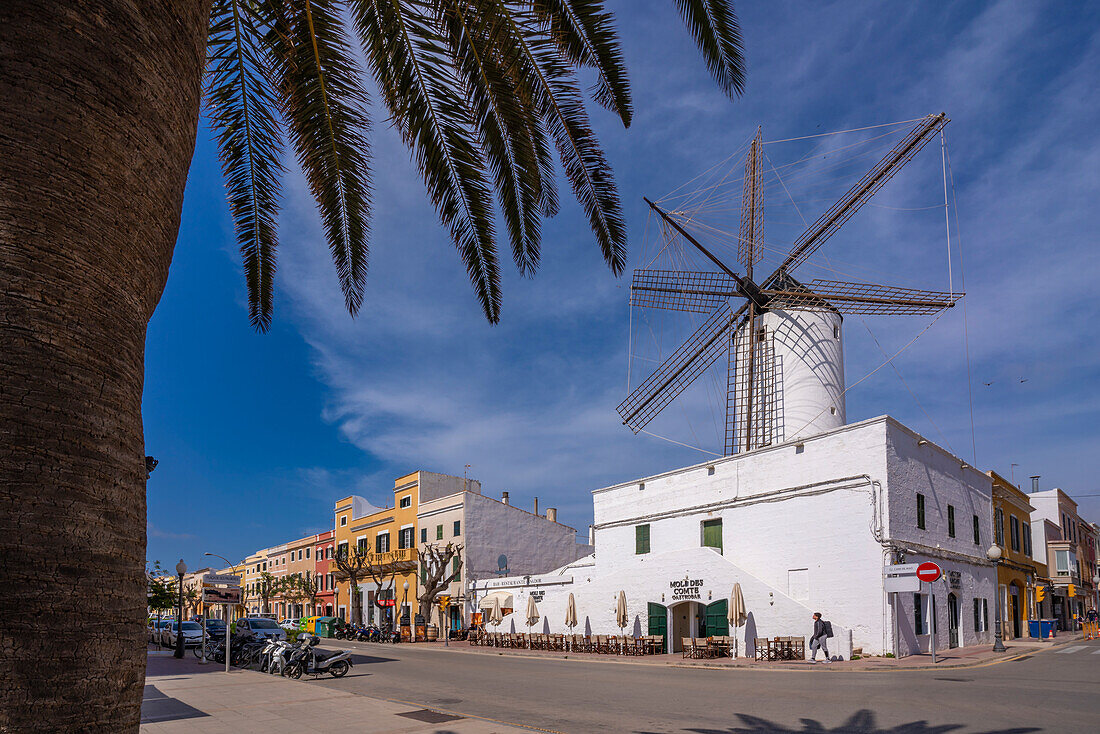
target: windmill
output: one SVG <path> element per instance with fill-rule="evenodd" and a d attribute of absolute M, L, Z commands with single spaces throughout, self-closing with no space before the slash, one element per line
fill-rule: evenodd
<path fill-rule="evenodd" d="M 714 264 L 719 272 L 635 269 L 631 289 L 631 306 L 708 314 L 702 325 L 617 407 L 623 423 L 637 433 L 723 355 L 728 359 L 724 454 L 729 455 L 843 425 L 845 414 L 843 364 L 840 327 L 842 313 L 876 315 L 932 315 L 951 307 L 965 294 L 831 280 L 798 281 L 792 275 L 948 123 L 944 113 L 924 117 L 897 145 L 798 237 L 777 270 L 759 281 L 753 269 L 763 256 L 763 183 L 761 134 L 759 128 L 746 156 L 737 250 L 745 275 L 739 275 L 684 229 L 676 214 L 644 199 L 663 221 Z"/>

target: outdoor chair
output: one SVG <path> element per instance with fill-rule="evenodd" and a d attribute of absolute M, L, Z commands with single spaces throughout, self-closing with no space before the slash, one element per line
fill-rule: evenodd
<path fill-rule="evenodd" d="M 551 636 L 551 649 L 555 651 L 565 651 L 565 636 L 561 634 L 555 634 Z"/>
<path fill-rule="evenodd" d="M 694 658 L 696 655 L 694 647 L 694 642 L 693 638 L 681 638 L 682 652 L 682 658 Z"/>
<path fill-rule="evenodd" d="M 715 650 L 711 647 L 706 638 L 693 638 L 693 646 L 697 654 L 696 657 L 703 659 L 704 658 L 712 658 L 716 656 Z"/>
<path fill-rule="evenodd" d="M 771 648 L 770 641 L 765 638 L 754 638 L 755 656 L 757 660 L 770 660 Z"/>
<path fill-rule="evenodd" d="M 608 654 L 610 651 L 610 641 L 608 635 L 596 635 L 594 645 L 595 649 L 594 652 L 601 654 Z"/>
<path fill-rule="evenodd" d="M 590 647 L 589 640 L 584 635 L 574 634 L 572 635 L 571 646 L 573 652 L 583 652 L 585 653 L 590 652 Z"/>

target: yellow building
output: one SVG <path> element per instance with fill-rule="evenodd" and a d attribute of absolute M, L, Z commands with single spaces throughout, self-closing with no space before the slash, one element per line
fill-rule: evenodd
<path fill-rule="evenodd" d="M 1002 556 L 998 568 L 998 587 L 1002 616 L 1002 632 L 1005 640 L 1029 636 L 1028 621 L 1039 618 L 1035 605 L 1035 590 L 1038 580 L 1047 576 L 1047 567 L 1033 558 L 1034 552 L 1031 513 L 1036 509 L 1028 502 L 1028 495 L 996 472 L 990 471 L 989 475 L 993 481 L 993 542 L 1001 548 Z"/>
<path fill-rule="evenodd" d="M 419 610 L 416 598 L 418 558 L 416 547 L 416 526 L 420 487 L 420 471 L 395 479 L 393 505 L 385 507 L 374 506 L 362 497 L 354 495 L 340 499 L 335 506 L 335 542 L 337 554 L 345 554 L 362 568 L 355 590 L 350 589 L 349 576 L 333 561 L 330 569 L 337 584 L 335 599 L 336 615 L 346 620 L 366 624 L 398 624 L 404 611 L 413 619 Z M 359 595 L 356 605 L 360 612 L 356 619 L 352 617 L 351 591 Z"/>

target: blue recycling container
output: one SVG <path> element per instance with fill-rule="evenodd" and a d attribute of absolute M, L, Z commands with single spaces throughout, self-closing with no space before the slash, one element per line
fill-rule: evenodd
<path fill-rule="evenodd" d="M 1030 637 L 1040 639 L 1048 639 L 1056 636 L 1056 620 L 1052 619 L 1044 619 L 1040 620 L 1029 620 L 1029 633 Z"/>

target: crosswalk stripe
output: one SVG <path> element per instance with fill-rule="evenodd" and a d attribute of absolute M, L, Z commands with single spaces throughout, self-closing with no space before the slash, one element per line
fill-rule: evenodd
<path fill-rule="evenodd" d="M 1058 650 L 1058 654 L 1065 654 L 1074 653 L 1080 650 L 1083 650 L 1087 648 L 1087 646 L 1072 646 L 1059 651 Z"/>

